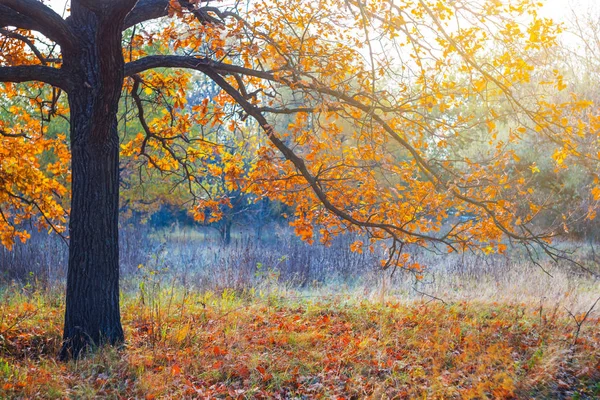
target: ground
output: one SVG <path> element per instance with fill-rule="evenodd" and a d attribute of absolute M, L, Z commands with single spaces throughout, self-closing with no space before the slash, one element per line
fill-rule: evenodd
<path fill-rule="evenodd" d="M 562 305 L 478 301 L 399 300 L 391 296 L 365 298 L 354 293 L 327 296 L 269 288 L 245 290 L 191 291 L 171 282 L 141 281 L 136 289 L 128 289 L 123 296 L 123 320 L 127 341 L 123 349 L 100 349 L 77 362 L 61 363 L 55 359 L 60 346 L 63 305 L 60 290 L 36 290 L 15 285 L 5 288 L 2 295 L 0 327 L 0 398 L 297 398 L 429 398 L 459 399 L 564 398 L 597 398 L 600 394 L 600 319 L 594 312 L 587 316 L 578 333 L 575 318 L 582 322 L 584 315 L 569 316 Z"/>

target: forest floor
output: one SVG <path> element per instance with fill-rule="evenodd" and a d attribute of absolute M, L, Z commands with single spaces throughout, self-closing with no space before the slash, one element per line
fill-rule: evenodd
<path fill-rule="evenodd" d="M 390 296 L 366 300 L 354 295 L 310 296 L 288 291 L 268 290 L 202 292 L 146 282 L 122 296 L 122 314 L 127 344 L 121 349 L 101 349 L 78 361 L 62 363 L 56 359 L 61 340 L 63 302 L 60 290 L 39 291 L 15 286 L 5 288 L 0 296 L 0 398 L 303 398 L 443 398 L 447 399 L 490 398 L 600 398 L 600 318 L 597 312 L 570 315 L 562 305 L 427 300 L 401 301 Z"/>

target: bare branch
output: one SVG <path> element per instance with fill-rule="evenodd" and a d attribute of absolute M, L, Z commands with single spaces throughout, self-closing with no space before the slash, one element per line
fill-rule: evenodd
<path fill-rule="evenodd" d="M 189 56 L 159 55 L 148 56 L 126 64 L 125 69 L 125 76 L 131 76 L 145 71 L 150 69 L 161 68 L 178 68 L 193 69 L 201 71 L 207 68 L 217 71 L 222 74 L 238 74 L 257 77 L 269 80 L 274 80 L 273 74 L 269 72 L 255 70 L 230 64 L 214 61 L 208 58 Z"/>
<path fill-rule="evenodd" d="M 21 14 L 4 5 L 0 4 L 0 27 L 14 26 L 20 28 L 30 30 L 39 30 L 39 26 L 36 21 Z"/>
<path fill-rule="evenodd" d="M 169 6 L 169 0 L 140 0 L 130 12 L 125 19 L 123 29 L 127 29 L 139 23 L 146 21 L 163 17 L 167 15 Z"/>
<path fill-rule="evenodd" d="M 134 7 L 138 0 L 104 0 L 100 1 L 90 0 L 72 0 L 72 7 L 81 6 L 91 11 L 99 17 L 105 20 L 107 19 L 124 19 Z M 113 22 L 117 23 L 116 20 Z"/>
<path fill-rule="evenodd" d="M 169 9 L 170 0 L 140 0 L 127 16 L 123 25 L 124 30 L 129 28 L 139 23 L 167 16 Z M 228 13 L 222 13 L 217 9 L 213 7 L 197 7 L 194 3 L 187 0 L 178 0 L 181 7 L 187 10 L 191 13 L 202 23 L 209 23 L 220 24 L 225 16 L 232 16 Z M 202 2 L 207 4 L 214 0 L 203 0 Z M 212 17 L 210 13 L 216 14 L 220 19 Z"/>
<path fill-rule="evenodd" d="M 25 133 L 13 134 L 3 131 L 5 130 L 0 130 L 0 136 L 12 138 L 18 138 L 20 137 L 27 138 L 27 136 Z"/>
<path fill-rule="evenodd" d="M 64 48 L 70 48 L 74 47 L 75 37 L 70 28 L 64 19 L 50 8 L 39 1 L 35 0 L 0 0 L 0 27 L 11 26 L 37 31 L 59 44 Z"/>
<path fill-rule="evenodd" d="M 264 113 L 279 114 L 283 114 L 285 115 L 301 113 L 315 113 L 320 109 L 317 107 L 301 107 L 289 108 L 283 107 L 279 108 L 273 107 L 262 107 L 257 110 Z M 343 108 L 337 108 L 330 107 L 327 111 L 341 111 Z"/>
<path fill-rule="evenodd" d="M 15 66 L 13 67 L 0 67 L 0 82 L 7 82 L 18 83 L 36 81 L 43 82 L 53 86 L 58 87 L 66 91 L 67 89 L 67 83 L 64 75 L 59 69 L 45 66 Z"/>

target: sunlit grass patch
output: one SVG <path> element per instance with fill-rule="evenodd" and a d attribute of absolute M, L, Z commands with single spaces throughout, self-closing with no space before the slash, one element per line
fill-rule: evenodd
<path fill-rule="evenodd" d="M 559 309 L 544 309 L 535 304 L 468 302 L 448 303 L 415 301 L 405 302 L 390 300 L 385 302 L 355 301 L 343 296 L 324 298 L 284 296 L 263 296 L 231 291 L 192 293 L 174 285 L 154 292 L 152 300 L 138 292 L 123 295 L 123 318 L 128 340 L 124 349 L 102 349 L 81 360 L 64 364 L 54 361 L 60 345 L 62 305 L 51 293 L 11 294 L 2 301 L 3 318 L 0 327 L 0 397 L 89 398 L 104 396 L 139 397 L 143 398 L 220 396 L 237 398 L 306 397 L 449 398 L 477 398 L 552 397 L 560 394 L 592 398 L 600 393 L 600 321 L 595 313 L 585 322 L 575 344 L 574 336 L 576 325 Z"/>

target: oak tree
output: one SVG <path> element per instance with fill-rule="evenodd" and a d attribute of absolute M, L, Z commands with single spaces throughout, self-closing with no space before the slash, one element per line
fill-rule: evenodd
<path fill-rule="evenodd" d="M 512 145 L 528 135 L 545 135 L 554 145 L 552 156 L 557 169 L 565 166 L 569 157 L 599 158 L 595 150 L 579 148 L 579 138 L 599 130 L 577 124 L 580 113 L 589 113 L 591 104 L 572 97 L 558 105 L 547 101 L 551 92 L 564 89 L 563 77 L 538 62 L 554 44 L 561 28 L 538 15 L 535 1 L 376 0 L 252 1 L 184 0 L 72 0 L 66 19 L 38 0 L 0 0 L 0 86 L 8 111 L 0 124 L 0 223 L 3 245 L 10 246 L 14 237 L 27 238 L 20 222 L 29 217 L 60 232 L 65 225 L 65 199 L 70 184 L 69 258 L 62 358 L 76 357 L 88 347 L 124 342 L 119 311 L 119 263 L 118 240 L 119 174 L 138 167 L 139 173 L 172 180 L 187 189 L 198 215 L 227 201 L 213 198 L 203 185 L 214 171 L 215 160 L 225 161 L 218 173 L 243 190 L 296 207 L 292 224 L 300 237 L 311 242 L 318 231 L 323 243 L 343 232 L 360 231 L 366 238 L 351 245 L 354 251 L 385 245 L 388 255 L 381 266 L 422 270 L 404 249 L 421 245 L 435 251 L 463 251 L 504 252 L 508 242 L 537 247 L 557 257 L 549 243 L 562 227 L 536 228 L 535 221 L 545 205 L 528 184 L 535 169 L 518 170 L 513 167 L 519 156 Z M 220 140 L 229 133 L 257 130 L 262 132 L 253 166 L 247 175 L 234 155 Z M 190 105 L 188 94 L 199 74 L 219 90 Z M 68 136 L 52 130 L 53 122 L 68 119 Z"/>

